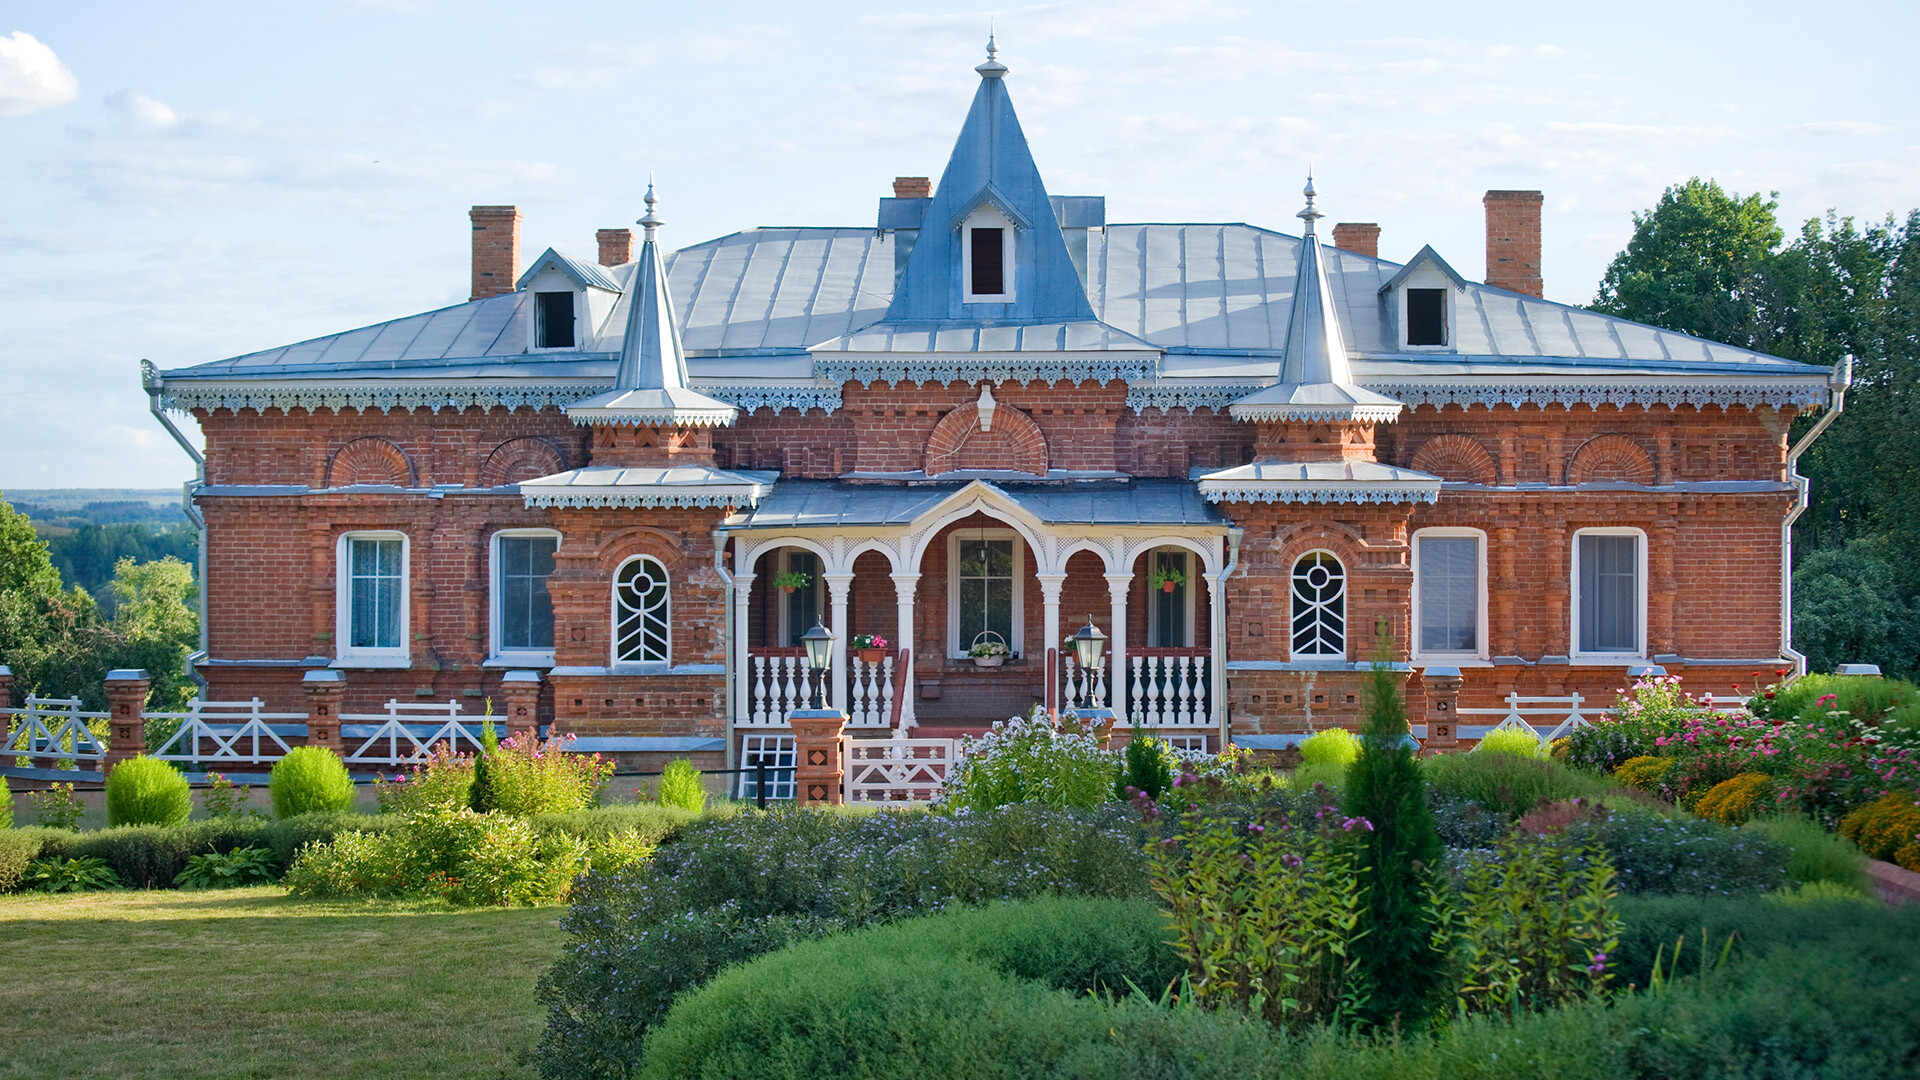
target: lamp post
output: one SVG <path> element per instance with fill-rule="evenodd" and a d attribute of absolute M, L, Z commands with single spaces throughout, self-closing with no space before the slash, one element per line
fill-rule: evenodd
<path fill-rule="evenodd" d="M 816 620 L 816 624 L 800 637 L 806 652 L 806 659 L 814 678 L 814 709 L 825 709 L 824 694 L 825 671 L 831 664 L 835 635 Z"/>
<path fill-rule="evenodd" d="M 1099 662 L 1106 642 L 1106 636 L 1093 623 L 1090 614 L 1087 624 L 1069 638 L 1076 660 L 1083 672 L 1091 672 Z"/>

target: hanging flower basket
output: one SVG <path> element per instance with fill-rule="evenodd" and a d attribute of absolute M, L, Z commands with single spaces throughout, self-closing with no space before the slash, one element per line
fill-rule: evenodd
<path fill-rule="evenodd" d="M 772 583 L 784 593 L 791 594 L 799 588 L 805 587 L 811 583 L 810 575 L 797 571 L 787 571 L 774 576 Z"/>
<path fill-rule="evenodd" d="M 988 668 L 1001 666 L 1010 655 L 1010 649 L 998 633 L 989 630 L 982 632 L 974 638 L 968 651 L 968 655 L 977 667 Z"/>
<path fill-rule="evenodd" d="M 1170 594 L 1186 581 L 1186 575 L 1180 570 L 1171 568 L 1155 569 L 1149 576 L 1149 586 Z"/>

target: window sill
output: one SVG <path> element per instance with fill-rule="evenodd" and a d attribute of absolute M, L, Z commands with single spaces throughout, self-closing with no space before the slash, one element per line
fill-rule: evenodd
<path fill-rule="evenodd" d="M 486 669 L 552 668 L 556 664 L 553 654 L 503 654 L 489 657 L 481 666 Z"/>
<path fill-rule="evenodd" d="M 1463 669 L 1474 668 L 1490 668 L 1495 666 L 1491 660 L 1476 655 L 1460 656 L 1450 656 L 1442 654 L 1430 655 L 1423 654 L 1412 656 L 1409 662 L 1416 667 L 1433 666 L 1449 666 Z"/>
<path fill-rule="evenodd" d="M 334 660 L 327 666 L 337 669 L 386 669 L 399 670 L 412 668 L 411 657 L 363 657 L 349 656 Z"/>
<path fill-rule="evenodd" d="M 1593 667 L 1629 667 L 1643 665 L 1650 663 L 1642 654 L 1603 654 L 1573 655 L 1565 661 L 1570 666 Z"/>

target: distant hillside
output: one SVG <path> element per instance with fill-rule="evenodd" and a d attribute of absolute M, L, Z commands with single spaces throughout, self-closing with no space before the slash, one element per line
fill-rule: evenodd
<path fill-rule="evenodd" d="M 180 507 L 180 489 L 16 489 L 0 493 L 18 511 L 32 518 L 37 532 L 44 537 L 58 536 L 87 525 L 141 524 L 162 528 L 187 520 Z"/>
<path fill-rule="evenodd" d="M 181 510 L 179 489 L 20 489 L 0 493 L 16 510 L 29 516 L 38 535 L 47 543 L 54 565 L 60 570 L 65 584 L 83 587 L 100 603 L 103 613 L 110 617 L 115 603 L 107 584 L 113 579 L 116 562 L 125 557 L 141 562 L 172 556 L 197 568 L 198 534 Z"/>

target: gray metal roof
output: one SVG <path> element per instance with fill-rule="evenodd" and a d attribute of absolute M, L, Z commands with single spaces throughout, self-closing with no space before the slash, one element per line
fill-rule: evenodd
<path fill-rule="evenodd" d="M 1227 525 L 1224 516 L 1198 493 L 1193 484 L 1178 480 L 1135 480 L 1131 482 L 1078 484 L 995 482 L 991 485 L 1049 524 L 1142 525 Z M 905 485 L 858 484 L 782 479 L 750 513 L 743 529 L 772 529 L 905 524 L 916 520 L 968 485 L 967 481 Z"/>
<path fill-rule="evenodd" d="M 1170 353 L 1162 367 L 1167 377 L 1269 378 L 1286 340 L 1300 239 L 1246 224 L 1131 224 L 1088 233 L 1088 294 L 1099 321 Z M 760 355 L 775 363 L 879 322 L 893 293 L 893 237 L 868 228 L 766 228 L 737 233 L 676 251 L 667 260 L 670 285 L 694 378 L 706 375 L 703 359 L 724 358 L 737 377 Z M 1506 375 L 1534 366 L 1573 373 L 1686 371 L 1735 374 L 1814 374 L 1819 368 L 1471 282 L 1457 298 L 1454 348 L 1415 353 L 1396 348 L 1381 289 L 1402 267 L 1339 249 L 1325 249 L 1325 266 L 1358 380 L 1369 381 L 1383 370 L 1453 375 L 1468 365 L 1489 365 Z M 512 373 L 610 378 L 627 314 L 624 294 L 607 321 L 609 333 L 581 352 L 527 354 L 525 293 L 513 293 L 167 373 L 168 377 L 456 376 L 509 374 L 497 365 L 519 365 Z M 634 270 L 630 264 L 608 272 L 624 289 Z M 967 352 L 977 349 L 969 332 L 952 343 Z M 948 338 L 929 336 L 926 343 L 945 349 Z"/>

